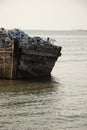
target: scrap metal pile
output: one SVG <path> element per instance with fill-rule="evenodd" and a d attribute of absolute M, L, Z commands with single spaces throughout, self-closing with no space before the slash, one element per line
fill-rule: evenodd
<path fill-rule="evenodd" d="M 1 40 L 3 44 L 2 43 L 2 47 L 7 46 L 5 47 L 10 47 L 11 46 L 11 42 L 14 38 L 15 39 L 18 41 L 20 47 L 23 46 L 25 46 L 29 44 L 39 45 L 49 47 L 53 47 L 53 46 L 49 40 L 49 38 L 46 40 L 44 40 L 40 37 L 31 37 L 27 34 L 21 30 L 17 29 L 10 30 L 6 30 L 3 28 L 1 28 L 0 31 L 0 40 Z"/>

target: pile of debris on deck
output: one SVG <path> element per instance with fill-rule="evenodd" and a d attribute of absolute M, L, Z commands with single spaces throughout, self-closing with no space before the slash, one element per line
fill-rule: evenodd
<path fill-rule="evenodd" d="M 48 37 L 47 40 L 44 40 L 40 37 L 30 37 L 29 35 L 22 31 L 18 29 L 8 30 L 3 29 L 5 28 L 0 28 L 0 40 L 1 42 L 0 43 L 2 43 L 2 47 L 7 46 L 5 47 L 10 47 L 11 46 L 11 42 L 14 38 L 15 39 L 18 41 L 20 47 L 23 46 L 30 45 L 30 44 L 34 45 L 38 45 L 39 47 L 39 45 L 45 47 L 43 46 L 48 47 L 53 47 L 53 46 L 50 42 Z"/>
<path fill-rule="evenodd" d="M 8 37 L 7 32 L 4 28 L 0 28 L 0 47 L 7 47 L 11 46 L 11 39 Z"/>

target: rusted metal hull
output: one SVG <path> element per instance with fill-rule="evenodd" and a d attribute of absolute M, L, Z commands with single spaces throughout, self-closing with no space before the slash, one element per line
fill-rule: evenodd
<path fill-rule="evenodd" d="M 49 57 L 44 56 L 46 57 L 44 57 L 35 55 L 31 55 L 31 54 L 27 56 L 25 55 L 21 55 L 21 59 L 18 67 L 17 77 L 20 78 L 21 77 L 22 79 L 22 77 L 26 78 L 31 77 L 43 76 L 48 75 L 50 74 L 55 63 L 55 58 Z"/>
<path fill-rule="evenodd" d="M 54 66 L 56 61 L 61 54 L 61 47 L 56 47 L 56 45 L 54 49 L 52 48 L 53 49 L 49 48 L 48 49 L 43 47 L 38 48 L 40 47 L 35 48 L 33 47 L 32 49 L 28 48 L 28 50 L 25 48 L 24 47 L 21 51 L 21 54 L 18 62 L 20 63 L 18 65 L 17 76 L 15 77 L 20 78 L 25 78 L 34 77 L 45 76 L 50 75 L 51 72 Z"/>
<path fill-rule="evenodd" d="M 12 46 L 10 49 L 5 48 L 1 48 L 0 51 L 0 78 L 7 79 L 15 79 L 35 77 L 41 76 L 45 76 L 50 75 L 51 72 L 54 66 L 56 61 L 61 54 L 61 47 L 56 47 L 55 45 L 54 49 L 48 48 L 48 49 L 43 47 L 39 47 L 35 48 L 34 46 L 31 48 L 32 47 L 24 48 L 19 49 L 17 45 L 19 45 L 13 41 Z"/>

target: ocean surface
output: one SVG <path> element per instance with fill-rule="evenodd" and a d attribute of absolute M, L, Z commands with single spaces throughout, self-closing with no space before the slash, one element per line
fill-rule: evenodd
<path fill-rule="evenodd" d="M 16 81 L 8 80 L 0 80 L 0 130 L 87 130 L 87 31 L 78 30 L 74 31 L 36 31 L 26 30 L 27 33 L 31 36 L 40 36 L 44 38 L 49 37 L 56 40 L 54 44 L 62 46 L 62 55 L 57 61 L 51 74 L 51 77 L 39 78 L 27 80 L 14 80 Z"/>

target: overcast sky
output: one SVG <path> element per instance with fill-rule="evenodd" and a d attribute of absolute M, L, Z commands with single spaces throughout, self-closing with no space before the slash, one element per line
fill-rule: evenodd
<path fill-rule="evenodd" d="M 0 27 L 11 28 L 31 29 L 36 29 L 53 30 L 63 30 L 68 29 L 66 30 L 73 29 L 87 29 L 87 0 L 0 0 Z"/>

